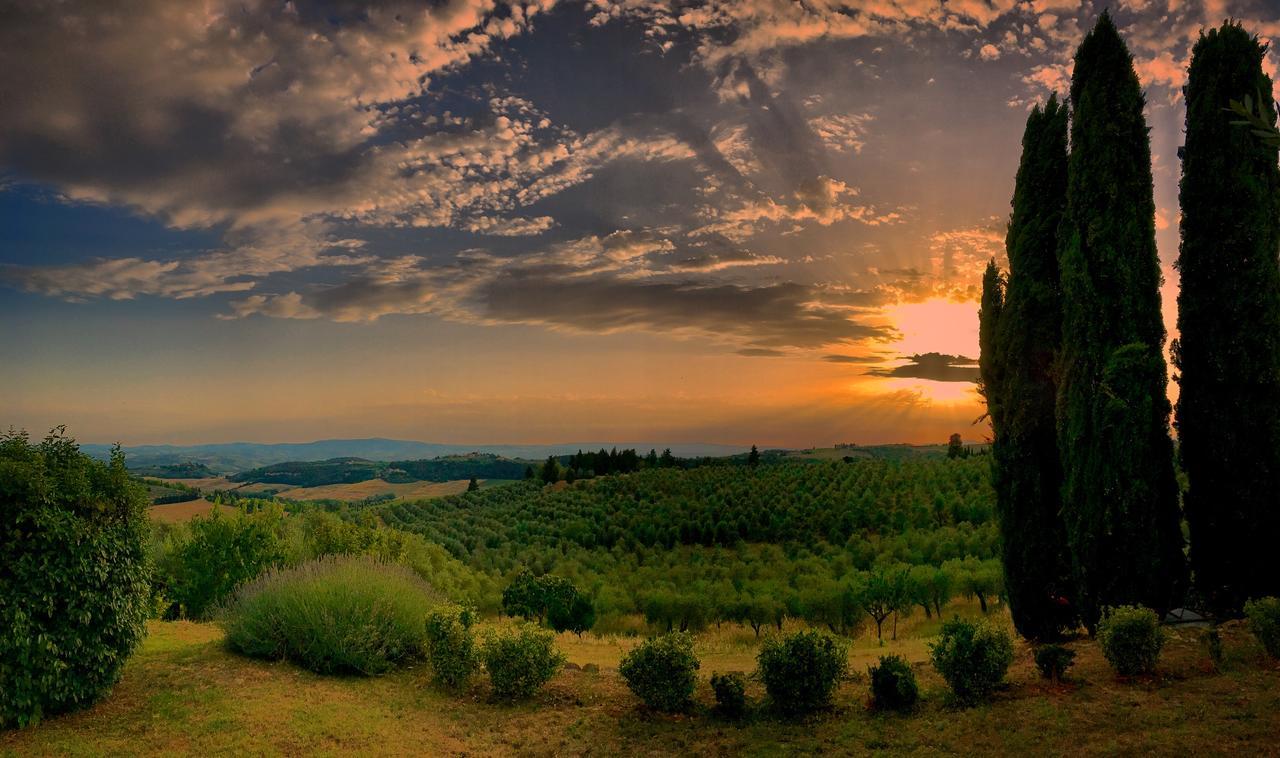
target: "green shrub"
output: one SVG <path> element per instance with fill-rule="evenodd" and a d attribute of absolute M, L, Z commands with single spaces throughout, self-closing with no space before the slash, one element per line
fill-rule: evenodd
<path fill-rule="evenodd" d="M 1275 658 L 1280 658 L 1280 598 L 1274 597 L 1267 597 L 1246 602 L 1244 609 L 1250 630 L 1269 655 Z"/>
<path fill-rule="evenodd" d="M 803 714 L 828 706 L 835 687 L 847 669 L 847 647 L 827 633 L 814 630 L 798 631 L 783 638 L 771 637 L 766 639 L 758 656 L 758 671 L 774 708 L 785 714 Z"/>
<path fill-rule="evenodd" d="M 426 622 L 427 656 L 432 668 L 434 681 L 439 685 L 452 690 L 461 690 L 475 672 L 479 663 L 472 630 L 475 620 L 475 612 L 467 607 L 451 605 L 438 608 L 428 614 Z"/>
<path fill-rule="evenodd" d="M 701 665 L 693 649 L 692 637 L 688 633 L 673 632 L 648 639 L 623 657 L 619 667 L 619 672 L 632 692 L 650 707 L 667 712 L 679 712 L 689 709 L 696 684 L 696 672 Z"/>
<path fill-rule="evenodd" d="M 130 481 L 120 450 L 113 450 L 109 465 L 91 459 L 59 428 L 39 444 L 32 445 L 24 431 L 0 434 L 0 728 L 34 724 L 42 718 L 89 705 L 102 696 L 118 680 L 124 663 L 143 638 L 150 600 L 145 492 Z"/>
<path fill-rule="evenodd" d="M 1058 644 L 1046 644 L 1037 648 L 1034 654 L 1035 663 L 1042 677 L 1057 682 L 1062 680 L 1067 670 L 1074 663 L 1075 651 Z"/>
<path fill-rule="evenodd" d="M 712 675 L 710 682 L 716 699 L 716 710 L 721 716 L 731 719 L 737 719 L 742 717 L 746 711 L 745 679 L 740 673 L 716 674 Z"/>
<path fill-rule="evenodd" d="M 206 619 L 230 596 L 237 586 L 256 577 L 267 569 L 284 562 L 285 552 L 283 539 L 284 515 L 277 506 L 253 513 L 238 509 L 228 512 L 217 506 L 208 516 L 197 516 L 182 530 L 176 532 L 157 561 L 165 597 L 173 604 L 167 616 Z"/>
<path fill-rule="evenodd" d="M 896 655 L 889 655 L 880 657 L 878 666 L 870 667 L 869 672 L 873 702 L 876 708 L 890 710 L 908 710 L 914 706 L 918 700 L 919 694 L 918 684 L 910 664 L 904 659 Z"/>
<path fill-rule="evenodd" d="M 1164 633 L 1160 627 L 1158 615 L 1150 609 L 1138 606 L 1122 606 L 1113 608 L 1105 608 L 1097 629 L 1097 636 L 1105 657 L 1120 676 L 1131 676 L 1153 672 L 1165 640 Z"/>
<path fill-rule="evenodd" d="M 482 646 L 480 656 L 489 675 L 495 697 L 502 700 L 515 700 L 529 697 L 551 679 L 564 663 L 565 658 L 554 646 L 554 633 L 529 624 L 522 624 L 515 630 L 503 633 L 492 633 L 487 636 Z"/>
<path fill-rule="evenodd" d="M 956 617 L 944 623 L 938 640 L 930 646 L 932 663 L 951 689 L 954 701 L 962 705 L 972 705 L 988 698 L 1000 684 L 1013 659 L 1013 644 L 1008 633 L 985 622 L 973 622 Z"/>
<path fill-rule="evenodd" d="M 423 620 L 435 602 L 434 590 L 409 569 L 364 557 L 324 557 L 293 568 L 273 569 L 237 589 L 220 615 L 230 649 L 248 656 L 273 660 L 287 659 L 318 673 L 349 673 L 371 675 L 383 673 L 399 664 L 422 657 L 424 650 Z"/>

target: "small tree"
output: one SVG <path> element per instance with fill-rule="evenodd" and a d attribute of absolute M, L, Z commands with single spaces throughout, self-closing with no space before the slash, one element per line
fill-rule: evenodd
<path fill-rule="evenodd" d="M 478 490 L 480 486 L 476 477 L 472 476 L 470 479 L 468 486 L 467 491 L 470 492 Z"/>
<path fill-rule="evenodd" d="M 594 626 L 596 619 L 596 614 L 594 606 L 590 599 L 575 590 L 572 600 L 567 604 L 557 603 L 549 607 L 547 621 L 556 632 L 571 631 L 580 638 L 584 632 L 588 631 Z"/>
<path fill-rule="evenodd" d="M 863 576 L 857 597 L 859 604 L 876 623 L 878 641 L 883 640 L 882 627 L 885 620 L 891 615 L 908 605 L 908 574 L 906 570 L 877 568 Z"/>
<path fill-rule="evenodd" d="M 758 467 L 760 463 L 760 454 L 755 444 L 752 446 L 748 455 L 747 462 L 748 466 L 753 469 Z"/>
<path fill-rule="evenodd" d="M 953 433 L 949 439 L 947 455 L 949 459 L 954 459 L 964 457 L 965 451 L 962 438 L 959 433 Z"/>
<path fill-rule="evenodd" d="M 555 456 L 551 455 L 543 465 L 541 472 L 541 478 L 544 484 L 553 484 L 559 481 L 561 477 L 560 464 Z"/>

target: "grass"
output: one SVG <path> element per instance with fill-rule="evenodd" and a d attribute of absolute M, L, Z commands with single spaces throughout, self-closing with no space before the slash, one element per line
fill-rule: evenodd
<path fill-rule="evenodd" d="M 699 714 L 663 717 L 640 708 L 613 670 L 621 653 L 634 639 L 598 640 L 561 635 L 558 642 L 572 664 L 597 663 L 601 671 L 563 670 L 530 701 L 513 706 L 494 705 L 482 677 L 461 697 L 432 689 L 421 666 L 370 679 L 322 677 L 285 663 L 256 662 L 227 652 L 219 629 L 209 624 L 156 622 L 113 693 L 96 707 L 21 731 L 0 734 L 0 755 L 67 755 L 204 753 L 248 753 L 272 755 L 373 753 L 453 755 L 646 754 L 758 755 L 836 753 L 1072 755 L 1261 754 L 1275 751 L 1274 735 L 1280 732 L 1280 669 L 1238 624 L 1222 629 L 1227 658 L 1223 671 L 1214 670 L 1195 630 L 1174 630 L 1155 677 L 1118 681 L 1091 640 L 1068 643 L 1079 654 L 1065 684 L 1056 686 L 1039 679 L 1028 647 L 1019 643 L 1008 686 L 990 704 L 961 712 L 946 707 L 942 681 L 924 664 L 931 625 L 920 619 L 882 648 L 863 638 L 851 650 L 851 676 L 837 691 L 832 712 L 799 722 L 759 716 L 740 725 L 721 723 L 705 712 L 713 703 L 707 680 L 713 671 L 752 670 L 756 645 L 750 631 L 723 629 L 700 637 Z M 867 710 L 866 665 L 882 652 L 896 652 L 914 663 L 925 699 L 913 715 L 881 715 Z M 760 684 L 749 682 L 749 696 L 761 698 Z"/>

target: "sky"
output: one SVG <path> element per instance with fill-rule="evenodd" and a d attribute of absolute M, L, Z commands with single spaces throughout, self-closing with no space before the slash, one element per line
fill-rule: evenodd
<path fill-rule="evenodd" d="M 463 444 L 649 440 L 790 446 L 985 439 L 976 387 L 977 295 L 986 261 L 1001 260 L 1024 119 L 1032 105 L 1069 88 L 1072 52 L 1106 4 L 1129 43 L 1147 95 L 1166 323 L 1175 323 L 1178 162 L 1186 65 L 1199 30 L 1232 16 L 1265 40 L 1280 37 L 1277 0 L 1114 0 L 1108 4 L 1059 0 L 708 0 L 326 2 L 138 0 L 124 4 L 0 0 L 0 400 L 0 424 L 40 432 L 62 423 L 81 441 L 178 444 L 381 436 Z M 1269 52 L 1265 67 L 1274 76 L 1280 54 Z"/>

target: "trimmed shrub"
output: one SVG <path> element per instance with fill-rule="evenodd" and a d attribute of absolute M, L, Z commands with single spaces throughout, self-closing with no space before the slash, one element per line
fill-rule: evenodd
<path fill-rule="evenodd" d="M 932 664 L 951 688 L 953 700 L 960 705 L 972 705 L 989 698 L 1002 681 L 1013 659 L 1013 643 L 1008 633 L 985 622 L 973 622 L 956 617 L 944 623 L 938 640 L 930 646 Z"/>
<path fill-rule="evenodd" d="M 786 714 L 803 714 L 829 706 L 835 686 L 847 669 L 847 649 L 844 643 L 825 633 L 815 630 L 803 630 L 781 638 L 771 637 L 765 640 L 757 659 L 759 674 L 775 709 Z"/>
<path fill-rule="evenodd" d="M 649 707 L 666 712 L 682 712 L 690 707 L 696 683 L 696 673 L 701 665 L 693 649 L 692 635 L 682 632 L 674 632 L 647 639 L 623 657 L 618 669 L 629 689 Z"/>
<path fill-rule="evenodd" d="M 873 703 L 876 708 L 890 710 L 909 710 L 915 705 L 919 697 L 918 685 L 912 668 L 906 660 L 896 655 L 888 655 L 880 658 L 877 666 L 870 667 L 869 671 Z"/>
<path fill-rule="evenodd" d="M 423 657 L 425 647 L 423 620 L 435 601 L 433 589 L 409 569 L 364 557 L 325 557 L 291 568 L 273 569 L 239 588 L 219 616 L 231 649 L 248 656 L 273 660 L 289 660 L 317 673 L 374 675 L 383 673 L 402 663 Z"/>
<path fill-rule="evenodd" d="M 565 658 L 554 646 L 554 633 L 529 624 L 522 624 L 517 629 L 501 633 L 490 633 L 482 644 L 480 656 L 489 675 L 495 697 L 501 700 L 514 700 L 530 697 L 547 682 L 551 679 L 564 663 Z"/>
<path fill-rule="evenodd" d="M 716 674 L 712 675 L 710 682 L 716 701 L 716 712 L 723 717 L 731 719 L 737 719 L 742 717 L 746 711 L 745 678 L 739 673 Z"/>
<path fill-rule="evenodd" d="M 426 622 L 426 652 L 433 671 L 433 682 L 448 689 L 459 690 L 465 686 L 477 669 L 479 662 L 472 630 L 476 618 L 475 611 L 466 607 L 451 605 L 435 609 L 428 614 Z"/>
<path fill-rule="evenodd" d="M 33 445 L 24 431 L 0 434 L 0 728 L 29 726 L 48 716 L 88 706 L 106 694 L 143 637 L 150 608 L 149 566 L 147 556 L 146 494 L 129 479 L 120 449 L 113 450 L 109 465 L 90 458 L 59 427 L 41 443 Z"/>
<path fill-rule="evenodd" d="M 1035 663 L 1042 677 L 1057 682 L 1062 680 L 1068 668 L 1074 663 L 1075 651 L 1058 644 L 1046 644 L 1037 648 L 1034 654 Z"/>
<path fill-rule="evenodd" d="M 1248 601 L 1244 607 L 1249 629 L 1271 657 L 1280 658 L 1280 598 L 1274 597 L 1267 597 Z"/>
<path fill-rule="evenodd" d="M 1120 676 L 1131 676 L 1153 672 L 1165 640 L 1164 633 L 1159 624 L 1159 617 L 1153 610 L 1139 606 L 1105 608 L 1096 633 L 1105 657 Z"/>

